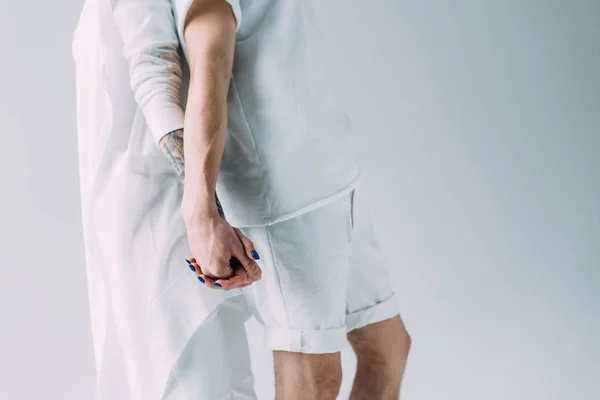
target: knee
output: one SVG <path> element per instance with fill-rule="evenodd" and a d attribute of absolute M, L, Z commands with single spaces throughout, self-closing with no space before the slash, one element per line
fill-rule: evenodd
<path fill-rule="evenodd" d="M 323 374 L 322 380 L 320 383 L 321 399 L 326 400 L 333 400 L 337 399 L 341 387 L 342 381 L 342 370 L 340 364 L 339 369 L 337 366 L 329 370 Z"/>
<path fill-rule="evenodd" d="M 400 339 L 400 352 L 406 356 L 404 357 L 408 356 L 408 352 L 409 352 L 412 345 L 412 339 L 409 333 L 405 330 L 404 331 L 404 332 Z"/>
<path fill-rule="evenodd" d="M 393 383 L 399 382 L 402 378 L 405 368 L 410 348 L 412 344 L 411 336 L 404 328 L 396 330 L 381 343 L 367 342 L 357 343 L 354 347 L 357 357 L 358 364 L 357 367 L 360 372 L 369 376 L 374 380 Z"/>
<path fill-rule="evenodd" d="M 401 379 L 405 368 L 412 341 L 411 337 L 407 331 L 403 330 L 401 334 L 399 334 L 397 339 L 394 346 L 393 344 L 389 350 L 386 364 L 389 376 L 394 380 Z"/>
<path fill-rule="evenodd" d="M 342 381 L 342 373 L 340 353 L 309 354 L 280 351 L 274 351 L 274 358 L 277 398 L 287 399 L 310 398 L 322 400 L 335 400 L 339 393 Z"/>
<path fill-rule="evenodd" d="M 402 343 L 402 350 L 400 350 L 400 356 L 402 357 L 403 363 L 402 371 L 404 371 L 404 367 L 406 363 L 408 356 L 409 353 L 412 346 L 412 339 L 410 335 L 406 330 L 403 338 L 401 339 Z"/>

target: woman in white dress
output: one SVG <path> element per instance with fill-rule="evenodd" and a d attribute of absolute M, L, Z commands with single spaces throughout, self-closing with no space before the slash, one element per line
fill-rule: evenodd
<path fill-rule="evenodd" d="M 185 399 L 192 395 L 218 399 L 233 390 L 244 398 L 254 398 L 252 377 L 244 333 L 244 321 L 249 317 L 238 289 L 220 290 L 201 284 L 191 272 L 186 260 L 192 255 L 186 224 L 182 218 L 183 176 L 178 166 L 183 160 L 177 158 L 184 120 L 180 88 L 182 81 L 179 53 L 180 49 L 171 2 L 167 0 L 128 1 L 87 0 L 74 34 L 73 53 L 76 66 L 78 138 L 82 207 L 90 310 L 97 371 L 97 399 L 117 400 Z M 175 386 L 175 374 L 182 374 L 184 364 L 195 353 L 194 342 L 208 341 L 212 344 L 204 347 L 206 371 L 195 371 L 207 385 L 195 384 L 194 392 L 185 393 L 185 376 L 180 376 Z M 211 348 L 224 349 L 218 341 L 232 341 L 231 354 L 235 354 L 235 363 L 229 363 L 227 355 L 210 353 Z M 237 252 L 246 250 L 232 230 Z M 247 278 L 243 286 L 261 277 Z M 252 257 L 249 247 L 245 258 Z"/>

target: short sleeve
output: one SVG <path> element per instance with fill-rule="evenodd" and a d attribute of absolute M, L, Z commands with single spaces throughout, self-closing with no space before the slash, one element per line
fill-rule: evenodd
<path fill-rule="evenodd" d="M 236 21 L 236 31 L 238 31 L 241 25 L 242 19 L 242 14 L 240 5 L 239 0 L 225 0 L 231 5 Z"/>
<path fill-rule="evenodd" d="M 192 4 L 194 0 L 172 0 L 173 4 L 174 14 L 176 22 L 177 28 L 177 32 L 179 36 L 181 44 L 187 56 L 187 48 L 185 47 L 185 43 L 183 33 L 184 25 L 188 11 Z M 242 13 L 239 0 L 223 0 L 230 4 L 236 20 L 236 31 L 239 31 L 242 21 Z"/>

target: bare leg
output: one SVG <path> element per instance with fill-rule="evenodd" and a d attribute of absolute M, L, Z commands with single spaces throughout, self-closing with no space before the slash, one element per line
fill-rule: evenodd
<path fill-rule="evenodd" d="M 357 370 L 350 398 L 352 400 L 390 400 L 399 398 L 400 385 L 404 371 L 411 341 L 399 315 L 392 318 L 356 329 L 348 333 L 348 339 L 357 356 Z"/>
<path fill-rule="evenodd" d="M 314 354 L 308 354 L 280 351 L 274 351 L 274 359 L 277 400 L 298 400 L 302 399 L 321 400 L 335 400 L 340 390 L 342 377 L 341 360 L 340 353 Z"/>

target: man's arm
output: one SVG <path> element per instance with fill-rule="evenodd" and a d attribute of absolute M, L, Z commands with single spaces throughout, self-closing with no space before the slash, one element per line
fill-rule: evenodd
<path fill-rule="evenodd" d="M 195 0 L 188 10 L 184 26 L 184 38 L 188 51 L 190 70 L 190 81 L 184 126 L 185 137 L 184 146 L 186 157 L 184 179 L 185 183 L 182 210 L 185 219 L 207 218 L 219 212 L 214 193 L 227 130 L 227 95 L 230 82 L 235 41 L 236 21 L 230 5 L 224 0 Z"/>
<path fill-rule="evenodd" d="M 182 205 L 182 211 L 188 234 L 188 240 L 193 257 L 190 261 L 203 281 L 210 287 L 221 287 L 225 289 L 246 286 L 261 278 L 261 271 L 253 257 L 259 258 L 253 244 L 243 233 L 219 216 L 219 208 L 215 203 L 215 188 L 227 131 L 227 96 L 232 70 L 236 28 L 236 20 L 229 0 L 194 0 L 187 11 L 183 25 L 183 38 L 188 54 L 190 69 L 190 83 L 184 125 L 183 151 L 185 158 L 184 191 Z"/>
<path fill-rule="evenodd" d="M 167 157 L 179 179 L 182 186 L 184 182 L 185 172 L 184 150 L 183 139 L 183 130 L 179 129 L 164 136 L 159 143 L 160 148 Z M 224 219 L 225 217 L 221 204 L 216 193 L 215 194 L 215 201 L 219 215 Z"/>

